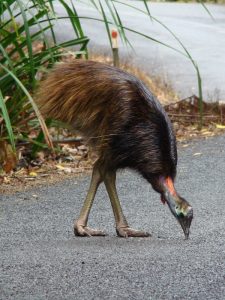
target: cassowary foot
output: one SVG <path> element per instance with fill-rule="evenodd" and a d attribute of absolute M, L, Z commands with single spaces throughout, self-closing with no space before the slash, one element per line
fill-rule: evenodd
<path fill-rule="evenodd" d="M 124 227 L 120 226 L 121 227 L 117 227 L 116 230 L 118 236 L 121 237 L 127 238 L 128 237 L 150 237 L 151 235 L 150 233 L 143 231 L 133 229 L 128 226 Z"/>
<path fill-rule="evenodd" d="M 75 223 L 74 228 L 74 234 L 77 236 L 82 236 L 80 237 L 88 236 L 86 237 L 97 236 L 104 236 L 106 235 L 103 231 L 90 228 L 84 225 L 79 224 Z"/>

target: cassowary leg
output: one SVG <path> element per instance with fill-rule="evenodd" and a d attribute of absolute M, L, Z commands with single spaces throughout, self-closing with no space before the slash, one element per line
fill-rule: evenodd
<path fill-rule="evenodd" d="M 92 177 L 89 189 L 78 219 L 75 222 L 74 227 L 74 231 L 75 235 L 80 236 L 105 236 L 105 234 L 103 231 L 99 230 L 92 229 L 88 227 L 87 226 L 88 217 L 94 200 L 95 195 L 99 185 L 102 181 L 102 179 L 101 175 L 97 166 L 95 166 L 93 170 Z"/>
<path fill-rule="evenodd" d="M 116 188 L 116 173 L 114 172 L 106 172 L 104 176 L 104 181 L 111 203 L 115 219 L 116 225 L 116 231 L 118 236 L 123 237 L 146 237 L 150 236 L 150 234 L 146 232 L 137 230 L 130 228 L 122 211 Z"/>

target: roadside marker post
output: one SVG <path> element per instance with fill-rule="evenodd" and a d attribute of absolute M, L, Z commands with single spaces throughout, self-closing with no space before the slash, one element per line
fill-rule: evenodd
<path fill-rule="evenodd" d="M 115 67 L 119 67 L 119 55 L 118 38 L 118 31 L 116 29 L 112 29 L 111 32 L 112 49 L 113 55 L 113 64 Z"/>

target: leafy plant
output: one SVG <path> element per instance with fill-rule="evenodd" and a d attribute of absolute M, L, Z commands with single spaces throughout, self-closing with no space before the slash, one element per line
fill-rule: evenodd
<path fill-rule="evenodd" d="M 74 39 L 61 43 L 56 42 L 54 28 L 54 20 L 57 18 L 52 5 L 52 1 L 36 0 L 26 2 L 21 0 L 7 0 L 0 3 L 0 109 L 0 118 L 1 140 L 9 140 L 15 152 L 16 143 L 21 139 L 30 141 L 35 144 L 42 143 L 43 138 L 39 133 L 39 125 L 42 129 L 46 140 L 49 146 L 53 147 L 47 128 L 32 97 L 32 93 L 37 83 L 37 77 L 58 60 L 62 55 L 62 49 L 67 47 L 76 46 L 76 55 L 86 54 L 86 47 L 89 40 L 83 33 L 76 11 L 69 8 L 65 1 L 60 1 L 68 14 L 74 31 Z M 46 34 L 47 31 L 51 33 L 51 40 Z"/>

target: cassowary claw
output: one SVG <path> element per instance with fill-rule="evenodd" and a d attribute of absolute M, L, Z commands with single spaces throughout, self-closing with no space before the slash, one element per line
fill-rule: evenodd
<path fill-rule="evenodd" d="M 106 236 L 106 235 L 103 231 L 94 229 L 91 228 L 83 225 L 77 224 L 75 224 L 74 229 L 74 233 L 76 236 L 80 236 L 82 237 L 87 236 L 85 237 L 98 236 Z"/>
<path fill-rule="evenodd" d="M 133 229 L 128 226 L 126 227 L 117 227 L 116 230 L 118 236 L 121 237 L 125 238 L 132 237 L 150 237 L 151 235 L 150 233 L 143 231 Z"/>

